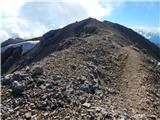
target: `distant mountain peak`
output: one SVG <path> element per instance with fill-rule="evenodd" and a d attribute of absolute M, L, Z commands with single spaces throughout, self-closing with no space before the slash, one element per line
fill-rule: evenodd
<path fill-rule="evenodd" d="M 43 58 L 54 52 L 59 49 L 60 49 L 59 46 L 63 49 L 67 48 L 65 47 L 64 46 L 72 45 L 70 41 L 73 41 L 69 39 L 73 39 L 78 42 L 77 39 L 87 39 L 88 37 L 97 36 L 97 42 L 99 41 L 102 36 L 104 39 L 112 41 L 121 46 L 134 46 L 136 47 L 143 52 L 144 52 L 152 56 L 156 59 L 160 59 L 160 49 L 148 40 L 146 39 L 141 35 L 135 32 L 131 29 L 123 26 L 119 24 L 106 21 L 102 22 L 97 20 L 93 18 L 88 18 L 81 21 L 75 22 L 64 27 L 60 29 L 52 30 L 46 33 L 41 37 L 32 39 L 24 40 L 21 41 L 36 40 L 38 39 L 40 42 L 31 50 L 25 55 L 23 55 L 22 60 L 25 64 L 23 65 L 29 64 L 33 61 L 38 59 L 38 60 Z M 65 43 L 69 43 L 68 44 L 63 46 L 63 45 L 61 45 Z M 21 61 L 20 63 L 16 63 L 18 64 L 22 63 Z M 16 42 L 18 41 L 14 41 L 12 42 Z"/>

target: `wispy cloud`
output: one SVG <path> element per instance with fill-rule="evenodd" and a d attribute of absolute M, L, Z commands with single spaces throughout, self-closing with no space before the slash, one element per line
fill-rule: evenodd
<path fill-rule="evenodd" d="M 155 33 L 160 33 L 160 27 L 158 26 L 159 27 L 155 27 L 141 26 L 135 26 L 131 28 L 137 29 L 141 29 L 147 32 L 151 32 L 151 31 Z"/>
<path fill-rule="evenodd" d="M 158 28 L 154 27 L 132 27 L 133 31 L 134 30 L 143 36 L 148 39 L 152 42 L 156 44 L 156 45 L 160 47 L 160 28 L 156 27 Z"/>
<path fill-rule="evenodd" d="M 0 41 L 6 40 L 10 37 L 14 37 L 29 38 L 39 36 L 51 29 L 55 29 L 56 28 L 61 27 L 75 21 L 78 21 L 88 17 L 93 17 L 99 19 L 99 20 L 104 16 L 110 15 L 115 7 L 115 4 L 117 7 L 119 2 L 113 2 L 110 0 L 61 0 L 57 1 L 49 0 L 0 0 Z"/>

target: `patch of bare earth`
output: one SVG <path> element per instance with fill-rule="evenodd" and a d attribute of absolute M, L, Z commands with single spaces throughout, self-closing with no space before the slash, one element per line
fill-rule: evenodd
<path fill-rule="evenodd" d="M 126 60 L 124 67 L 122 71 L 122 74 L 119 80 L 117 81 L 116 86 L 118 93 L 117 95 L 112 96 L 112 100 L 114 108 L 113 108 L 116 112 L 116 110 L 126 112 L 132 114 L 130 115 L 140 114 L 144 114 L 146 115 L 153 114 L 154 110 L 154 109 L 151 104 L 150 105 L 147 103 L 150 103 L 150 100 L 149 96 L 147 94 L 148 89 L 149 89 L 144 83 L 145 80 L 148 76 L 148 72 L 146 68 L 145 67 L 145 62 L 143 61 L 144 57 L 138 52 L 130 48 L 126 47 L 123 49 L 128 52 L 128 57 Z"/>

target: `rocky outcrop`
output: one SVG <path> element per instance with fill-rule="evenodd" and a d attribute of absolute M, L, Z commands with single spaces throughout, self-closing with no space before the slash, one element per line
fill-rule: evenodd
<path fill-rule="evenodd" d="M 38 44 L 39 41 L 26 41 L 24 42 L 18 42 L 15 44 L 10 44 L 1 48 L 1 58 L 2 74 L 8 71 L 10 71 L 10 68 L 12 68 L 16 62 L 17 63 L 22 57 L 22 56 L 32 49 L 36 44 Z"/>
<path fill-rule="evenodd" d="M 6 52 L 1 53 L 1 64 L 2 74 L 8 71 L 11 66 L 21 58 L 22 54 L 22 48 L 20 47 L 15 48 L 11 47 L 9 48 L 5 51 Z"/>

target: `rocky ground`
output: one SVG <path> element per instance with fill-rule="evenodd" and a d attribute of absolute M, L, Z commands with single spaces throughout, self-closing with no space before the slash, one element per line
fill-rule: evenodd
<path fill-rule="evenodd" d="M 122 47 L 108 39 L 108 37 L 101 37 L 94 35 L 96 36 L 90 36 L 86 38 L 71 38 L 70 41 L 71 46 L 68 46 L 68 43 L 64 42 L 60 45 L 58 51 L 51 54 L 39 62 L 35 62 L 19 71 L 7 75 L 2 78 L 2 119 L 10 120 L 17 119 L 17 120 L 24 119 L 42 120 L 49 119 L 55 119 L 59 120 L 64 119 L 84 119 L 88 120 L 92 119 L 99 120 L 115 119 L 132 120 L 146 119 L 155 120 L 160 117 L 160 107 L 159 98 L 160 93 L 159 88 L 160 68 L 154 64 L 151 60 L 141 53 L 130 47 Z"/>
<path fill-rule="evenodd" d="M 160 67 L 156 58 L 159 58 L 158 48 L 150 43 L 145 41 L 145 39 L 130 30 L 119 25 L 109 23 L 105 24 L 89 18 L 89 19 L 76 23 L 70 25 L 62 29 L 55 31 L 51 31 L 44 35 L 38 45 L 18 62 L 14 64 L 8 73 L 1 76 L 1 82 L 2 86 L 1 93 L 1 117 L 5 120 L 44 120 L 89 120 L 156 120 L 160 119 Z M 16 68 L 20 65 L 19 69 Z"/>

